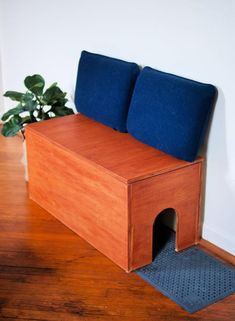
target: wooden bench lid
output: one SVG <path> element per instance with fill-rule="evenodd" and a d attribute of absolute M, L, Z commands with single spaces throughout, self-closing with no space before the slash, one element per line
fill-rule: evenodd
<path fill-rule="evenodd" d="M 201 157 L 192 163 L 177 159 L 166 154 L 158 150 L 140 142 L 127 133 L 121 133 L 81 115 L 72 115 L 31 124 L 26 127 L 26 134 L 31 131 L 35 134 L 37 134 L 60 146 L 70 152 L 84 158 L 107 171 L 118 179 L 126 183 L 130 183 L 177 169 L 183 167 L 191 165 L 202 161 Z"/>

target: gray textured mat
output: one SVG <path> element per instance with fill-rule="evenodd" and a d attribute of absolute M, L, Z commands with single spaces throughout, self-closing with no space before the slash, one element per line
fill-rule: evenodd
<path fill-rule="evenodd" d="M 218 301 L 235 292 L 235 268 L 224 264 L 220 261 L 209 255 L 197 247 L 193 247 L 178 253 L 175 250 L 175 233 L 167 228 L 168 237 L 161 246 L 155 258 L 154 262 L 140 269 L 135 272 L 161 292 L 173 300 L 186 310 L 191 313 L 195 312 L 205 307 Z"/>

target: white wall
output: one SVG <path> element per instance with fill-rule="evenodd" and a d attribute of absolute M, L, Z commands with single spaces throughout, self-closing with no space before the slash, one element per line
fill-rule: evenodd
<path fill-rule="evenodd" d="M 84 49 L 127 60 L 136 62 L 142 65 L 149 65 L 155 68 L 216 85 L 219 90 L 219 95 L 209 137 L 207 159 L 206 197 L 203 230 L 203 237 L 230 252 L 235 254 L 235 166 L 235 146 L 234 142 L 235 134 L 235 96 L 234 83 L 235 65 L 234 61 L 235 43 L 235 0 L 229 0 L 101 0 L 97 1 L 93 0 L 39 0 L 0 0 L 3 7 L 3 42 L 2 53 L 4 77 L 4 89 L 21 90 L 24 77 L 29 74 L 41 73 L 49 83 L 57 80 L 62 88 L 73 95 L 78 61 L 81 50 Z"/>
<path fill-rule="evenodd" d="M 3 93 L 3 84 L 2 71 L 1 64 L 2 66 L 1 61 L 1 46 L 0 49 L 0 117 L 1 119 L 3 112 L 4 114 L 4 108 Z M 0 119 L 0 123 L 2 123 L 1 121 Z"/>
<path fill-rule="evenodd" d="M 2 26 L 3 18 L 3 14 L 1 8 L 2 10 L 2 4 L 1 0 L 0 1 L 0 119 L 4 111 L 3 91 L 3 86 L 2 69 L 2 59 L 1 54 L 2 42 L 2 38 L 3 24 Z M 0 122 L 1 124 L 1 119 Z"/>

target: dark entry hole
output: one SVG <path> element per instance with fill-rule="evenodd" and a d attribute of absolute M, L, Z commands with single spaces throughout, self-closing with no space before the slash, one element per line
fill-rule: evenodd
<path fill-rule="evenodd" d="M 153 227 L 153 233 L 152 254 L 152 259 L 154 260 L 155 258 L 168 241 L 169 240 L 171 231 L 174 229 L 175 225 L 176 217 L 175 210 L 171 208 L 169 208 L 164 210 L 159 214 L 158 214 L 154 222 Z"/>

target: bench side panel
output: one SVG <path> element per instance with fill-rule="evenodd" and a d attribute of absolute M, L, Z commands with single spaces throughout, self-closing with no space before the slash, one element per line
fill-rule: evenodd
<path fill-rule="evenodd" d="M 131 219 L 132 225 L 130 259 L 130 269 L 138 268 L 147 264 L 151 263 L 152 259 L 153 224 L 157 216 L 164 210 L 172 207 L 176 213 L 176 250 L 179 251 L 191 246 L 197 244 L 200 238 L 200 216 L 201 196 L 202 174 L 202 162 L 189 164 L 187 167 L 182 168 L 134 183 L 132 185 Z"/>

